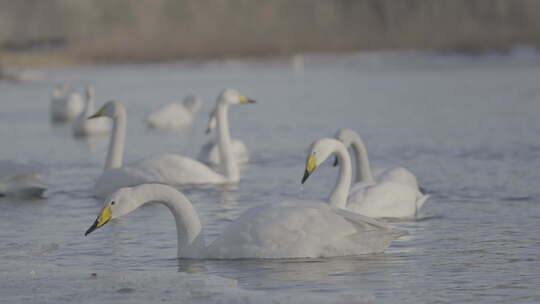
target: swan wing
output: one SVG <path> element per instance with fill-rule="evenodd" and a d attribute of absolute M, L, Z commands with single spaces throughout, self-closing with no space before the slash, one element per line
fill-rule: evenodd
<path fill-rule="evenodd" d="M 382 169 L 376 170 L 375 177 L 377 181 L 382 182 L 393 182 L 400 183 L 404 185 L 412 187 L 414 189 L 418 189 L 418 183 L 415 175 L 407 169 L 402 167 L 396 167 L 394 168 L 386 169 Z"/>
<path fill-rule="evenodd" d="M 5 160 L 0 160 L 0 179 L 11 178 L 15 176 L 29 175 L 38 174 L 43 174 L 46 170 L 44 166 L 36 163 L 19 161 Z"/>
<path fill-rule="evenodd" d="M 363 254 L 383 251 L 390 242 L 366 242 L 371 236 L 385 234 L 386 232 L 378 222 L 366 220 L 361 216 L 351 214 L 347 212 L 342 212 L 323 202 L 303 201 L 287 201 L 279 203 L 268 204 L 250 209 L 228 226 L 225 230 L 207 249 L 208 256 L 214 258 L 287 258 L 310 257 L 324 257 Z"/>
<path fill-rule="evenodd" d="M 153 128 L 169 128 L 173 129 L 178 128 L 184 128 L 192 124 L 193 117 L 192 113 L 185 108 L 181 103 L 172 103 L 164 106 L 155 111 L 148 115 L 147 120 L 148 125 Z"/>
<path fill-rule="evenodd" d="M 218 184 L 226 182 L 226 178 L 202 163 L 193 159 L 179 155 L 171 154 L 165 154 L 150 157 L 120 168 L 108 169 L 103 174 L 97 181 L 95 190 L 97 197 L 103 197 L 122 187 L 133 186 L 145 183 L 157 183 L 166 184 L 174 186 L 186 185 L 209 184 Z"/>
<path fill-rule="evenodd" d="M 249 154 L 246 145 L 241 141 L 236 139 L 232 139 L 231 144 L 234 160 L 239 164 L 246 164 L 249 160 Z M 218 144 L 214 143 L 208 147 L 208 152 L 207 156 L 208 162 L 213 165 L 217 165 L 220 164 L 220 156 L 219 151 Z"/>
<path fill-rule="evenodd" d="M 386 181 L 375 184 L 358 186 L 354 188 L 355 191 L 350 193 L 348 200 L 347 209 L 354 212 L 370 217 L 413 217 L 417 211 L 416 203 L 419 191 L 400 183 Z"/>

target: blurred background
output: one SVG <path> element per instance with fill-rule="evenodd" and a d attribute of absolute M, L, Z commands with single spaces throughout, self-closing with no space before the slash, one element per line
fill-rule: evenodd
<path fill-rule="evenodd" d="M 302 52 L 341 52 L 389 49 L 424 49 L 449 51 L 479 52 L 490 49 L 504 51 L 515 45 L 538 46 L 540 41 L 540 2 L 535 0 L 400 0 L 345 0 L 323 1 L 299 0 L 295 1 L 281 0 L 268 1 L 240 0 L 199 1 L 195 0 L 167 0 L 151 1 L 119 0 L 115 1 L 27 0 L 16 1 L 2 0 L 0 4 L 0 64 L 49 64 L 168 60 L 189 57 L 226 57 L 280 55 Z"/>

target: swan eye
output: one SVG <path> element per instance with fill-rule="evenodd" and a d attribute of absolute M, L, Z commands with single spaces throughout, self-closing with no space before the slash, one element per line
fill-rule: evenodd
<path fill-rule="evenodd" d="M 115 203 L 115 201 L 111 201 L 110 205 L 114 205 Z"/>

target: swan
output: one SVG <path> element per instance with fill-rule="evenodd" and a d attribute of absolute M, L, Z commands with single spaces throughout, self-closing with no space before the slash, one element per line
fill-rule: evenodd
<path fill-rule="evenodd" d="M 221 166 L 221 174 L 198 161 L 184 156 L 172 154 L 157 155 L 123 166 L 123 155 L 126 127 L 126 111 L 123 105 L 115 101 L 110 101 L 88 119 L 105 116 L 113 119 L 113 128 L 105 168 L 101 176 L 97 181 L 94 189 L 97 197 L 104 197 L 118 188 L 146 183 L 161 183 L 175 185 L 214 184 L 237 183 L 240 178 L 240 172 L 238 166 L 231 156 L 229 146 L 230 136 L 228 132 L 223 132 L 219 139 L 224 149 L 220 149 L 221 157 L 226 160 Z M 218 123 L 228 130 L 227 121 L 223 119 L 230 104 L 248 103 L 253 101 L 241 95 L 236 90 L 226 89 L 218 96 Z"/>
<path fill-rule="evenodd" d="M 220 158 L 219 145 L 216 140 L 212 140 L 205 144 L 202 148 L 198 158 L 212 165 L 220 165 Z M 235 139 L 231 138 L 231 148 L 234 160 L 240 165 L 249 162 L 249 154 L 248 150 L 246 146 L 242 141 Z M 217 107 L 212 110 L 209 117 L 208 123 L 206 132 L 207 134 L 217 127 L 217 120 L 216 115 L 217 111 Z M 219 133 L 228 131 L 218 127 L 218 137 Z M 228 126 L 228 116 L 223 116 L 227 121 Z"/>
<path fill-rule="evenodd" d="M 73 122 L 72 127 L 72 131 L 74 136 L 78 137 L 82 137 L 96 135 L 102 135 L 108 133 L 110 130 L 110 122 L 108 118 L 102 117 L 89 120 L 86 118 L 94 113 L 94 100 L 95 92 L 94 88 L 90 86 L 86 88 L 85 93 L 86 100 L 85 101 L 85 107 L 83 111 L 77 116 Z"/>
<path fill-rule="evenodd" d="M 42 174 L 46 172 L 42 166 L 35 164 L 18 161 L 4 160 L 0 160 L 0 196 L 36 197 L 41 198 L 43 197 L 43 192 L 48 188 L 42 178 Z"/>
<path fill-rule="evenodd" d="M 349 194 L 348 198 L 347 209 L 372 217 L 415 217 L 417 213 L 429 196 L 422 193 L 419 188 L 416 177 L 408 170 L 400 167 L 378 171 L 374 179 L 370 166 L 366 149 L 359 135 L 355 132 L 349 129 L 342 129 L 337 132 L 336 137 L 347 147 L 352 146 L 356 162 L 356 181 Z M 343 166 L 347 164 L 339 164 Z"/>
<path fill-rule="evenodd" d="M 208 259 L 273 258 L 311 258 L 367 254 L 383 252 L 392 240 L 404 234 L 392 230 L 387 226 L 375 220 L 344 210 L 333 207 L 324 202 L 310 201 L 289 201 L 252 207 L 227 226 L 215 240 L 206 246 L 199 217 L 191 202 L 181 193 L 168 185 L 156 184 L 144 184 L 130 188 L 121 188 L 109 196 L 91 227 L 85 232 L 85 236 L 104 225 L 111 220 L 128 214 L 146 203 L 153 202 L 161 203 L 168 207 L 175 219 L 177 230 L 177 257 L 182 258 Z"/>
<path fill-rule="evenodd" d="M 148 126 L 152 128 L 169 129 L 182 129 L 191 125 L 194 119 L 195 115 L 201 108 L 201 101 L 199 97 L 194 95 L 189 95 L 184 98 L 183 103 L 171 103 L 164 106 L 149 114 L 146 120 Z"/>
<path fill-rule="evenodd" d="M 56 88 L 53 90 L 50 107 L 50 112 L 52 121 L 57 122 L 63 122 L 71 120 L 78 116 L 83 110 L 84 106 L 83 100 L 79 94 L 75 92 L 72 92 L 70 86 L 65 84 L 60 88 Z"/>

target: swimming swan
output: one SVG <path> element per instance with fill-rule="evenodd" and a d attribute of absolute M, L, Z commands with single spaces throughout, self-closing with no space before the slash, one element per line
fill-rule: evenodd
<path fill-rule="evenodd" d="M 75 92 L 72 92 L 70 86 L 65 84 L 60 88 L 55 88 L 52 94 L 50 106 L 50 110 L 51 120 L 54 122 L 63 122 L 71 120 L 78 116 L 83 110 L 84 106 L 83 100 L 79 94 Z"/>
<path fill-rule="evenodd" d="M 198 161 L 187 157 L 173 154 L 167 154 L 154 156 L 123 166 L 123 156 L 126 128 L 126 111 L 123 105 L 115 101 L 110 101 L 88 119 L 105 116 L 113 118 L 113 129 L 104 171 L 96 183 L 95 194 L 99 197 L 104 197 L 119 188 L 147 183 L 162 183 L 172 185 L 218 184 L 239 182 L 240 172 L 238 166 L 232 159 L 230 148 L 220 149 L 222 159 L 226 160 L 221 168 L 223 173 L 219 173 Z M 218 115 L 226 115 L 226 109 L 231 104 L 248 103 L 253 101 L 241 95 L 235 90 L 227 89 L 222 92 L 218 98 L 219 110 Z M 229 148 L 230 135 L 225 131 L 220 138 L 220 144 Z M 218 119 L 218 124 L 224 124 L 223 119 Z"/>
<path fill-rule="evenodd" d="M 94 113 L 94 100 L 95 92 L 94 88 L 90 86 L 86 88 L 85 93 L 85 97 L 86 97 L 84 110 L 77 116 L 73 122 L 72 127 L 72 132 L 75 137 L 83 137 L 97 135 L 102 135 L 108 133 L 110 130 L 110 120 L 105 117 L 101 117 L 89 120 L 86 118 Z"/>
<path fill-rule="evenodd" d="M 171 103 L 164 106 L 149 114 L 146 120 L 148 126 L 152 128 L 169 129 L 182 129 L 191 126 L 196 113 L 201 109 L 201 102 L 200 98 L 194 95 L 187 95 L 181 103 Z"/>
<path fill-rule="evenodd" d="M 17 161 L 4 160 L 0 160 L 0 196 L 38 197 L 39 198 L 43 197 L 43 193 L 47 188 L 46 184 L 42 179 L 42 175 L 45 171 L 43 167 L 39 165 Z"/>
<path fill-rule="evenodd" d="M 198 158 L 212 165 L 220 165 L 219 146 L 217 140 L 212 140 L 205 144 L 202 148 Z M 235 139 L 231 138 L 231 148 L 233 157 L 238 164 L 246 164 L 249 160 L 249 153 L 246 146 L 242 141 Z M 217 127 L 217 106 L 210 114 L 210 118 L 209 118 L 206 132 L 207 134 Z M 218 137 L 221 132 L 226 132 L 229 130 L 218 128 Z M 228 117 L 226 114 L 223 118 L 227 120 L 227 127 L 228 125 Z"/>
<path fill-rule="evenodd" d="M 295 258 L 306 257 L 313 258 L 376 253 L 384 251 L 391 241 L 402 234 L 392 231 L 385 225 L 375 220 L 348 211 L 335 208 L 323 202 L 309 201 L 290 201 L 253 207 L 227 226 L 220 236 L 206 247 L 199 217 L 191 202 L 181 193 L 167 185 L 155 184 L 145 184 L 136 187 L 119 189 L 107 198 L 103 207 L 92 226 L 86 231 L 85 236 L 104 225 L 111 220 L 128 214 L 146 203 L 153 202 L 161 203 L 168 207 L 175 219 L 177 230 L 177 254 L 178 258 L 215 259 L 263 258 Z"/>
<path fill-rule="evenodd" d="M 370 166 L 365 146 L 359 135 L 355 132 L 349 129 L 342 129 L 337 132 L 336 138 L 343 142 L 346 147 L 352 146 L 354 155 L 356 160 L 356 176 L 357 180 L 351 190 L 348 198 L 347 209 L 351 210 L 370 217 L 414 217 L 430 195 L 424 195 L 419 189 L 416 177 L 408 170 L 400 167 L 378 171 L 374 179 Z"/>

